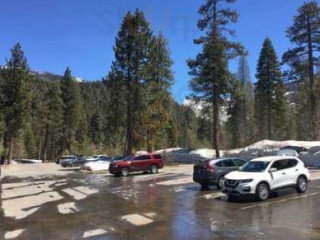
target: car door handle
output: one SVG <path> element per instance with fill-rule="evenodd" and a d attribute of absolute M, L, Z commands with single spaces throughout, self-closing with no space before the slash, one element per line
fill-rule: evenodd
<path fill-rule="evenodd" d="M 298 169 L 294 170 L 297 171 L 298 171 Z"/>
<path fill-rule="evenodd" d="M 283 172 L 282 175 L 285 175 L 287 173 Z"/>

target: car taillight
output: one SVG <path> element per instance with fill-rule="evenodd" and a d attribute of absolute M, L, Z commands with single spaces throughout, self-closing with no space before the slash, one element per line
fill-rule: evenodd
<path fill-rule="evenodd" d="M 215 168 L 210 165 L 210 162 L 207 162 L 207 171 L 214 172 L 215 170 Z"/>

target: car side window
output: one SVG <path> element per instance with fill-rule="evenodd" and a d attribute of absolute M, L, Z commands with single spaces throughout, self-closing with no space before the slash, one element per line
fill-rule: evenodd
<path fill-rule="evenodd" d="M 142 156 L 138 156 L 133 159 L 137 161 L 143 160 L 147 160 L 150 159 L 149 155 L 140 155 Z"/>
<path fill-rule="evenodd" d="M 275 168 L 279 171 L 280 170 L 282 170 L 292 167 L 290 164 L 290 161 L 287 159 L 283 159 L 285 160 L 279 160 L 273 163 L 272 167 L 270 168 Z"/>
<path fill-rule="evenodd" d="M 223 167 L 234 167 L 235 166 L 232 160 L 230 159 L 226 159 L 228 160 L 223 160 Z"/>
<path fill-rule="evenodd" d="M 222 161 L 220 161 L 216 163 L 215 166 L 222 167 Z"/>
<path fill-rule="evenodd" d="M 288 166 L 289 168 L 294 167 L 298 164 L 298 161 L 295 159 L 289 159 L 288 162 Z"/>
<path fill-rule="evenodd" d="M 233 163 L 237 166 L 241 167 L 242 166 L 247 162 L 241 159 L 233 159 Z"/>
<path fill-rule="evenodd" d="M 281 170 L 281 165 L 280 161 L 276 161 L 272 164 L 271 168 L 274 168 L 278 170 Z"/>

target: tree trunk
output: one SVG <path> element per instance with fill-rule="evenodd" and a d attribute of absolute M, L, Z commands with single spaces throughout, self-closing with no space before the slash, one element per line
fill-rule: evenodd
<path fill-rule="evenodd" d="M 47 123 L 46 128 L 44 145 L 43 154 L 43 161 L 44 163 L 47 159 L 48 142 L 49 132 L 49 128 Z"/>
<path fill-rule="evenodd" d="M 41 140 L 39 141 L 38 152 L 38 158 L 40 161 L 41 157 L 41 149 L 42 147 Z"/>
<path fill-rule="evenodd" d="M 218 158 L 220 157 L 219 144 L 219 138 L 218 140 L 219 134 L 219 107 L 217 101 L 215 100 L 213 104 L 213 147 L 216 151 L 216 158 Z"/>
<path fill-rule="evenodd" d="M 12 157 L 13 153 L 13 149 L 14 141 L 13 136 L 10 136 L 9 150 L 8 157 L 8 164 L 11 164 Z"/>
<path fill-rule="evenodd" d="M 147 152 L 152 153 L 154 151 L 153 140 L 153 130 L 148 130 L 147 137 Z"/>
<path fill-rule="evenodd" d="M 270 95 L 268 95 L 268 101 L 267 99 L 268 109 L 268 139 L 271 140 L 272 140 L 271 137 L 272 139 L 271 128 L 271 104 Z"/>
<path fill-rule="evenodd" d="M 243 100 L 243 128 L 244 138 L 243 136 L 244 142 L 240 145 L 246 144 L 247 142 L 247 119 L 246 121 L 247 117 L 246 98 L 246 87 L 245 80 L 246 82 L 245 75 L 245 68 L 244 66 L 245 62 L 243 57 L 242 60 L 242 77 L 243 77 L 242 81 L 242 85 L 244 93 Z"/>
<path fill-rule="evenodd" d="M 309 87 L 310 107 L 311 114 L 312 134 L 312 140 L 317 140 L 318 136 L 316 109 L 316 100 L 313 87 L 314 83 L 314 65 L 313 56 L 312 43 L 311 30 L 310 21 L 308 18 L 308 25 L 307 23 L 308 33 L 308 63 L 309 83 Z"/>
<path fill-rule="evenodd" d="M 131 92 L 130 81 L 127 80 L 127 129 L 126 146 L 126 152 L 125 150 L 126 155 L 131 155 L 132 153 L 132 144 L 133 146 L 132 137 L 132 127 L 131 123 L 132 119 L 131 100 Z"/>

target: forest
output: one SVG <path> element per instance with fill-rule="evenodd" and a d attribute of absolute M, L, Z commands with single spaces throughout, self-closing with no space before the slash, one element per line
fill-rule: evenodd
<path fill-rule="evenodd" d="M 170 47 L 165 36 L 152 30 L 143 12 L 138 9 L 125 15 L 114 44 L 114 60 L 108 73 L 98 81 L 80 81 L 72 75 L 72 66 L 68 66 L 61 76 L 48 73 L 40 73 L 30 69 L 22 47 L 24 43 L 18 43 L 13 46 L 4 66 L 0 66 L 0 154 L 8 160 L 20 158 L 40 159 L 50 161 L 63 154 L 88 155 L 98 154 L 119 155 L 128 155 L 140 150 L 152 152 L 159 149 L 178 147 L 191 149 L 200 148 L 213 148 L 219 157 L 220 150 L 244 147 L 256 141 L 265 139 L 276 140 L 320 140 L 319 120 L 320 116 L 320 7 L 317 1 L 306 2 L 298 9 L 285 34 L 291 43 L 291 48 L 280 57 L 276 52 L 271 39 L 267 37 L 263 40 L 256 69 L 249 69 L 247 59 L 250 55 L 240 42 L 235 41 L 235 32 L 229 28 L 230 24 L 237 23 L 239 15 L 231 6 L 236 0 L 206 0 L 198 11 L 199 15 L 198 27 L 203 33 L 201 37 L 194 40 L 194 44 L 201 46 L 201 50 L 195 58 L 186 59 L 189 69 L 190 79 L 184 80 L 192 92 L 187 98 L 188 104 L 178 104 L 170 91 L 174 80 Z M 238 71 L 234 74 L 227 68 L 230 60 L 238 60 Z M 256 83 L 250 77 L 250 71 L 255 71 Z"/>

